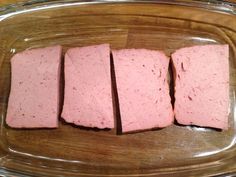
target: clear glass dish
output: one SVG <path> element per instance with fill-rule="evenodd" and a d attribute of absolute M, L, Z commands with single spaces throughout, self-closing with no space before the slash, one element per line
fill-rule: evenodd
<path fill-rule="evenodd" d="M 80 175 L 89 176 L 132 176 L 139 175 L 154 176 L 158 175 L 167 176 L 189 176 L 232 175 L 236 173 L 236 128 L 235 105 L 236 75 L 236 5 L 232 3 L 213 1 L 208 2 L 202 1 L 161 1 L 150 0 L 146 1 L 115 1 L 111 0 L 95 1 L 50 1 L 38 0 L 0 8 L 0 175 L 16 175 L 50 176 L 61 175 L 76 176 Z M 64 50 L 74 46 L 82 46 L 102 43 L 110 43 L 112 48 L 116 49 L 123 48 L 143 48 L 164 50 L 168 55 L 177 48 L 200 44 L 230 44 L 230 98 L 231 102 L 229 115 L 230 125 L 229 130 L 220 132 L 212 129 L 174 125 L 164 129 L 133 134 L 121 135 L 117 136 L 115 130 L 108 131 L 77 128 L 63 122 L 60 123 L 60 128 L 51 130 L 45 129 L 28 130 L 24 129 L 18 130 L 7 127 L 5 123 L 5 118 L 10 86 L 10 59 L 14 53 L 30 48 L 41 47 L 56 44 L 61 44 Z"/>

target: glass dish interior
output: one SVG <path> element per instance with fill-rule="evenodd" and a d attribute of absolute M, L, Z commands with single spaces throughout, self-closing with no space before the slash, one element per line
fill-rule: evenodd
<path fill-rule="evenodd" d="M 38 3 L 29 3 L 2 9 L 0 19 L 0 159 L 1 170 L 8 170 L 20 174 L 43 175 L 68 175 L 72 176 L 81 175 L 122 175 L 126 176 L 138 174 L 149 175 L 168 175 L 178 172 L 178 175 L 209 175 L 236 172 L 236 122 L 235 113 L 236 63 L 236 22 L 235 9 L 232 4 L 223 4 L 196 2 L 187 3 L 183 1 L 177 2 L 166 1 L 108 2 L 98 2 L 60 1 L 46 2 Z M 29 48 L 42 47 L 57 44 L 62 44 L 64 52 L 70 47 L 109 43 L 112 49 L 131 48 L 143 48 L 164 50 L 167 55 L 179 48 L 187 46 L 209 44 L 230 44 L 230 110 L 229 114 L 230 126 L 229 130 L 221 132 L 213 129 L 175 125 L 159 130 L 117 136 L 115 130 L 96 130 L 75 127 L 61 121 L 59 129 L 38 129 L 32 130 L 22 129 L 18 130 L 9 128 L 5 123 L 6 108 L 10 89 L 10 59 L 13 54 Z"/>

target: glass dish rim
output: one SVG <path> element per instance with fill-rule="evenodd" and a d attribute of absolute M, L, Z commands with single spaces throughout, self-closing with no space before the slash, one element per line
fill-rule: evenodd
<path fill-rule="evenodd" d="M 0 22 L 12 16 L 20 14 L 40 10 L 45 9 L 50 9 L 54 8 L 70 6 L 87 4 L 91 5 L 92 4 L 110 4 L 131 3 L 129 4 L 135 3 L 150 4 L 148 3 L 159 4 L 172 5 L 185 6 L 190 7 L 201 8 L 227 14 L 236 15 L 236 1 L 234 2 L 229 1 L 225 0 L 213 0 L 209 1 L 205 0 L 153 0 L 99 0 L 66 0 L 68 1 L 60 0 L 28 0 L 24 2 L 20 2 L 3 6 L 0 6 Z M 7 176 L 11 175 L 16 176 L 29 176 L 29 174 L 17 171 L 0 166 L 0 175 Z M 221 174 L 224 175 L 230 175 L 236 173 L 236 168 L 235 171 L 231 171 L 228 173 Z"/>
<path fill-rule="evenodd" d="M 50 8 L 54 8 L 66 6 L 80 5 L 87 4 L 102 4 L 104 3 L 109 4 L 116 3 L 114 4 L 125 3 L 151 3 L 158 4 L 175 5 L 192 7 L 205 8 L 203 9 L 213 10 L 225 13 L 229 13 L 235 15 L 236 15 L 236 2 L 233 2 L 225 0 L 213 0 L 209 1 L 205 0 L 189 0 L 191 1 L 185 0 L 117 0 L 119 1 L 113 0 L 69 0 L 65 1 L 61 0 L 27 0 L 27 1 L 15 3 L 16 4 L 11 4 L 3 6 L 0 6 L 0 21 L 10 16 L 15 15 L 29 11 L 39 10 L 45 8 L 49 9 Z"/>

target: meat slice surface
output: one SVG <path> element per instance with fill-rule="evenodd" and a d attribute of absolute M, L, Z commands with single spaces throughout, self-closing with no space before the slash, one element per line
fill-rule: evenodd
<path fill-rule="evenodd" d="M 228 119 L 229 97 L 229 52 L 228 45 L 205 45 L 203 46 L 197 46 L 182 48 L 173 53 L 172 57 L 175 73 L 175 99 L 174 112 L 178 123 L 186 125 L 193 125 L 223 129 L 228 129 Z"/>
<path fill-rule="evenodd" d="M 61 62 L 61 56 L 62 46 L 51 46 L 53 47 L 40 48 L 36 49 L 26 50 L 20 53 L 14 55 L 11 60 L 11 87 L 7 111 L 6 122 L 10 127 L 19 128 L 54 128 L 58 127 L 59 101 L 60 68 Z"/>
<path fill-rule="evenodd" d="M 159 51 L 143 49 L 125 49 L 121 50 L 115 50 L 112 52 L 113 56 L 119 102 L 121 119 L 122 128 L 122 132 L 130 132 L 149 129 L 170 126 L 173 122 L 173 112 L 169 92 L 169 86 L 167 80 L 168 67 L 169 63 L 169 58 L 163 53 Z"/>
<path fill-rule="evenodd" d="M 111 85 L 110 62 L 110 48 L 108 44 L 102 44 L 98 45 L 72 48 L 67 51 L 65 55 L 65 90 L 64 103 L 62 115 L 66 122 L 87 127 L 108 128 L 114 128 L 114 119 L 113 114 Z"/>

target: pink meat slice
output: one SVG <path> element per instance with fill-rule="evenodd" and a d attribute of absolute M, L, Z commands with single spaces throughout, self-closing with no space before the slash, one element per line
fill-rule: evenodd
<path fill-rule="evenodd" d="M 13 56 L 11 60 L 11 69 L 12 73 L 11 80 L 11 88 L 7 111 L 6 122 L 10 127 L 19 128 L 53 128 L 58 127 L 59 96 L 60 69 L 61 57 L 61 53 L 62 49 L 61 46 L 51 46 L 53 47 L 40 48 L 38 49 L 26 50 Z"/>
<path fill-rule="evenodd" d="M 206 45 L 204 46 L 198 46 L 183 48 L 178 50 L 172 54 L 172 58 L 175 70 L 176 79 L 175 80 L 175 106 L 174 110 L 176 119 L 180 124 L 189 125 L 195 125 L 207 127 L 212 127 L 222 129 L 228 129 L 228 119 L 229 97 L 229 52 L 228 45 Z"/>
<path fill-rule="evenodd" d="M 65 57 L 65 90 L 64 103 L 62 115 L 66 122 L 87 127 L 108 128 L 114 128 L 114 122 L 112 102 L 111 85 L 110 62 L 110 48 L 108 44 L 101 44 L 92 46 L 72 48 L 67 51 Z"/>
<path fill-rule="evenodd" d="M 128 132 L 168 126 L 172 124 L 174 119 L 172 107 L 169 94 L 169 86 L 167 80 L 168 67 L 169 63 L 169 58 L 165 56 L 165 54 L 159 51 L 150 50 L 142 49 L 125 49 L 121 50 L 116 50 L 112 52 L 113 54 L 115 71 L 119 101 L 122 129 L 123 132 Z"/>

